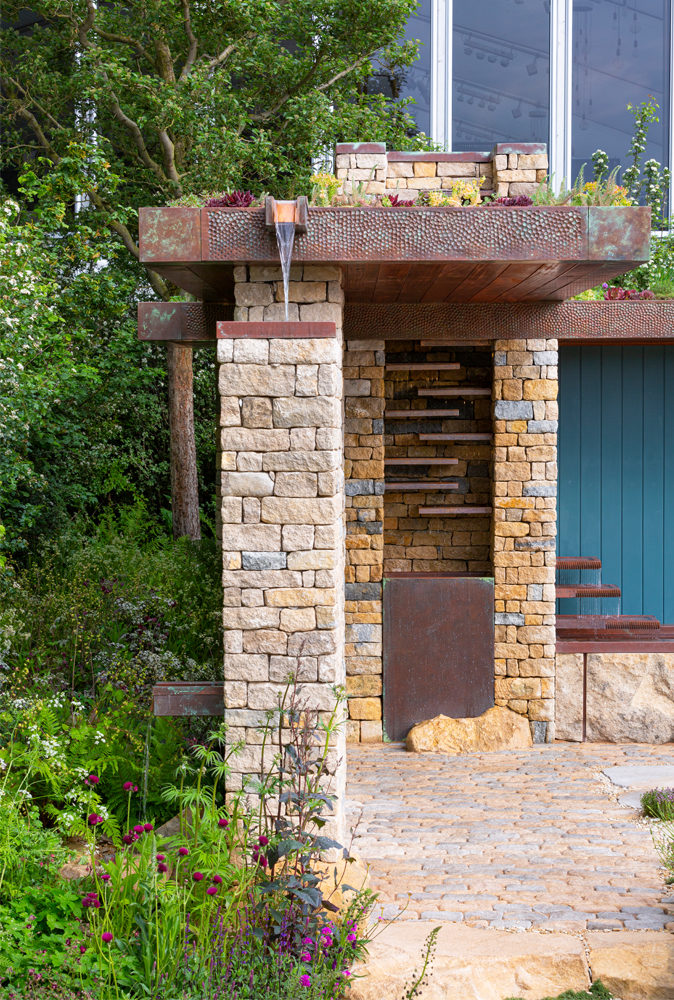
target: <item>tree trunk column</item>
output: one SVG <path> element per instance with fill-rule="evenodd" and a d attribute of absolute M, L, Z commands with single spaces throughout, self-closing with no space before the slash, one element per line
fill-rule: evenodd
<path fill-rule="evenodd" d="M 551 742 L 554 738 L 555 599 L 558 394 L 558 345 L 556 340 L 508 340 L 495 343 L 494 392 L 493 557 L 495 580 L 495 704 L 503 705 L 529 717 L 536 742 Z"/>
<path fill-rule="evenodd" d="M 201 537 L 200 529 L 198 484 L 193 403 L 193 388 L 192 347 L 169 343 L 167 347 L 167 360 L 170 434 L 170 451 L 173 533 L 175 538 L 186 537 L 198 541 Z"/>
<path fill-rule="evenodd" d="M 244 741 L 244 752 L 233 758 L 228 790 L 240 788 L 265 766 L 258 727 L 268 709 L 274 708 L 290 674 L 298 676 L 305 704 L 329 714 L 335 706 L 334 685 L 344 686 L 343 531 L 344 502 L 342 428 L 342 295 L 340 269 L 332 267 L 293 267 L 291 275 L 289 320 L 335 323 L 333 337 L 262 337 L 264 322 L 285 320 L 280 268 L 254 267 L 235 268 L 236 320 L 256 323 L 255 336 L 218 340 L 221 468 L 221 523 L 223 554 L 225 719 L 231 743 Z M 345 770 L 343 725 L 330 757 L 334 792 L 343 797 Z"/>

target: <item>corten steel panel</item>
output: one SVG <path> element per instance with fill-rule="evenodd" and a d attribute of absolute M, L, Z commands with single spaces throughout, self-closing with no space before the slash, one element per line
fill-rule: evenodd
<path fill-rule="evenodd" d="M 243 338 L 249 339 L 270 338 L 293 339 L 324 339 L 336 337 L 336 325 L 332 322 L 288 321 L 264 321 L 260 322 L 240 321 L 222 322 L 217 324 L 217 335 L 218 339 Z"/>
<path fill-rule="evenodd" d="M 216 322 L 230 318 L 234 308 L 228 303 L 201 303 L 149 302 L 138 304 L 138 336 L 140 341 L 157 341 L 172 342 L 197 345 L 216 341 Z"/>
<path fill-rule="evenodd" d="M 441 714 L 456 718 L 478 716 L 494 705 L 494 581 L 488 578 L 436 574 L 399 574 L 384 579 L 384 725 L 388 737 L 393 740 L 403 740 L 413 725 Z"/>
<path fill-rule="evenodd" d="M 589 230 L 589 255 L 591 259 L 623 261 L 627 255 L 630 259 L 640 257 L 648 259 L 650 252 L 651 220 L 650 207 L 637 212 L 630 208 L 592 206 L 589 210 L 588 218 Z"/>
<path fill-rule="evenodd" d="M 224 685 L 220 682 L 160 682 L 153 687 L 153 715 L 158 716 L 224 716 Z"/>
<path fill-rule="evenodd" d="M 199 209 L 188 207 L 164 207 L 160 208 L 139 208 L 139 236 L 140 258 L 143 262 L 185 262 L 201 260 L 201 222 Z"/>
<path fill-rule="evenodd" d="M 429 342 L 454 337 L 466 342 L 470 341 L 526 338 L 531 339 L 554 338 L 565 341 L 670 341 L 674 339 L 674 301 L 595 301 L 555 303 L 470 304 L 448 303 L 400 303 L 396 304 L 346 303 L 344 311 L 344 339 L 423 339 Z"/>

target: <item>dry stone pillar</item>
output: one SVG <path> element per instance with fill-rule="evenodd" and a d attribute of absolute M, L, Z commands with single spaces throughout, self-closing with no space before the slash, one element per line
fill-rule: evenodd
<path fill-rule="evenodd" d="M 495 701 L 529 717 L 535 740 L 542 742 L 554 739 L 555 601 L 555 573 L 558 405 L 558 345 L 556 340 L 496 341 L 494 368 L 494 495 L 493 548 L 496 638 L 495 651 Z"/>
<path fill-rule="evenodd" d="M 239 788 L 263 766 L 259 725 L 268 709 L 273 708 L 290 672 L 298 676 L 306 703 L 327 714 L 335 705 L 334 686 L 344 686 L 343 531 L 344 492 L 342 450 L 342 306 L 341 271 L 333 267 L 293 267 L 290 285 L 290 323 L 285 323 L 280 269 L 249 266 L 235 269 L 236 322 L 220 324 L 218 342 L 221 468 L 221 526 L 223 551 L 225 720 L 229 726 L 228 740 L 245 742 L 245 750 L 233 760 L 229 789 Z M 342 796 L 345 771 L 344 726 L 333 748 L 333 790 Z"/>

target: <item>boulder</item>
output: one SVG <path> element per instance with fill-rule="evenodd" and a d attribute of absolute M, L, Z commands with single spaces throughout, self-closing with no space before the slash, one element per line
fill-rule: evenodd
<path fill-rule="evenodd" d="M 532 738 L 528 719 L 504 707 L 492 707 L 480 716 L 475 718 L 455 719 L 442 715 L 416 725 L 409 732 L 406 741 L 407 751 L 444 753 L 452 755 L 520 749 L 526 749 L 532 746 Z"/>
<path fill-rule="evenodd" d="M 335 861 L 317 861 L 312 864 L 312 869 L 320 878 L 320 887 L 323 893 L 324 903 L 328 904 L 325 908 L 330 919 L 339 922 L 343 919 L 354 898 L 354 893 L 369 887 L 369 868 L 355 858 L 346 859 L 340 858 Z"/>
<path fill-rule="evenodd" d="M 630 1000 L 670 1000 L 674 995 L 674 936 L 666 931 L 637 931 L 606 934 L 592 932 L 587 934 L 588 956 L 594 979 L 600 979 L 605 987 L 617 996 Z"/>

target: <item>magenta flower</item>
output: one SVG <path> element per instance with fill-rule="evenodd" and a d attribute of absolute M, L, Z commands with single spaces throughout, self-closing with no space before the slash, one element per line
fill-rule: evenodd
<path fill-rule="evenodd" d="M 142 829 L 146 832 L 151 832 L 153 829 L 153 824 L 151 823 L 145 823 Z"/>
<path fill-rule="evenodd" d="M 92 827 L 103 822 L 103 817 L 95 813 L 93 813 L 88 816 L 88 822 Z"/>
<path fill-rule="evenodd" d="M 357 939 L 355 934 L 350 934 L 348 935 L 347 936 L 347 940 L 350 942 L 355 942 Z"/>
<path fill-rule="evenodd" d="M 165 855 L 161 854 L 157 854 L 156 857 L 157 861 L 165 861 Z"/>
<path fill-rule="evenodd" d="M 180 847 L 178 850 L 178 854 L 183 857 L 188 855 L 190 853 L 189 852 L 188 848 L 184 847 Z"/>
<path fill-rule="evenodd" d="M 109 932 L 103 932 L 101 936 L 103 942 L 108 943 L 112 941 L 113 939 L 113 934 Z"/>
<path fill-rule="evenodd" d="M 107 882 L 111 877 L 109 873 L 105 872 L 100 875 L 101 880 L 105 882 Z"/>
<path fill-rule="evenodd" d="M 222 828 L 226 828 L 229 826 L 229 822 L 227 819 L 223 818 L 219 818 L 218 821 L 218 826 Z"/>
<path fill-rule="evenodd" d="M 168 867 L 165 863 L 161 862 L 159 862 L 157 868 L 160 873 L 164 873 L 168 872 Z"/>
<path fill-rule="evenodd" d="M 312 937 L 306 937 L 302 939 L 302 944 L 308 946 L 312 946 L 314 942 Z"/>
<path fill-rule="evenodd" d="M 99 783 L 100 779 L 99 777 L 93 774 L 90 774 L 87 779 L 90 783 L 95 784 Z"/>
<path fill-rule="evenodd" d="M 223 880 L 220 876 L 216 874 L 216 875 L 213 876 L 212 880 L 214 884 L 221 884 Z"/>
<path fill-rule="evenodd" d="M 312 958 L 311 954 L 310 953 L 305 951 L 300 954 L 300 961 L 307 963 L 311 962 Z"/>
<path fill-rule="evenodd" d="M 129 791 L 133 791 L 134 787 L 134 786 L 132 781 L 127 781 L 123 783 L 123 790 L 128 792 Z"/>
<path fill-rule="evenodd" d="M 193 880 L 196 882 L 200 882 L 204 877 L 202 873 L 198 871 L 195 871 L 192 876 Z"/>
<path fill-rule="evenodd" d="M 260 856 L 258 863 L 263 869 L 267 869 L 268 863 L 267 858 L 264 856 Z"/>
<path fill-rule="evenodd" d="M 142 824 L 138 824 L 133 827 L 133 831 L 137 834 L 140 834 L 144 832 L 144 827 Z"/>
<path fill-rule="evenodd" d="M 79 947 L 80 954 L 84 954 L 86 951 L 86 946 L 82 944 Z"/>
<path fill-rule="evenodd" d="M 311 983 L 310 975 L 304 974 L 299 978 L 299 984 L 304 987 L 310 987 Z"/>
<path fill-rule="evenodd" d="M 268 838 L 266 836 L 262 835 L 261 835 L 258 840 L 259 845 L 262 846 L 267 846 L 269 842 Z"/>
<path fill-rule="evenodd" d="M 209 886 L 206 890 L 206 894 L 213 896 L 218 892 L 218 890 L 217 886 L 213 885 L 214 886 Z"/>
<path fill-rule="evenodd" d="M 128 845 L 132 843 L 134 839 L 132 835 L 130 833 L 128 834 L 123 835 L 122 839 L 123 843 Z"/>

